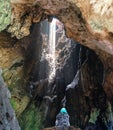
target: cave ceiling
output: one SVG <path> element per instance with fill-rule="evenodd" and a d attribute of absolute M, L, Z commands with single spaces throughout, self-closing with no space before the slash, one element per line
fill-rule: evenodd
<path fill-rule="evenodd" d="M 30 31 L 29 30 L 33 22 L 38 22 L 46 18 L 51 15 L 56 17 L 62 21 L 64 23 L 67 36 L 94 50 L 98 53 L 101 53 L 104 57 L 104 51 L 108 54 L 113 55 L 113 42 L 112 37 L 113 29 L 112 22 L 113 24 L 113 19 L 112 14 L 113 8 L 112 4 L 113 4 L 112 0 L 108 0 L 104 2 L 101 0 L 72 0 L 11 0 L 12 14 L 11 24 L 10 25 L 7 30 L 9 32 L 14 36 L 15 36 L 19 39 L 23 38 L 25 36 L 29 35 Z"/>

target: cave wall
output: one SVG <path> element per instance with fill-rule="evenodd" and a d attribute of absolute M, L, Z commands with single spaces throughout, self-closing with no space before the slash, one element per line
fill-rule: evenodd
<path fill-rule="evenodd" d="M 46 126 L 50 127 L 52 125 L 54 126 L 56 115 L 60 110 L 62 106 L 62 100 L 66 94 L 66 107 L 70 116 L 70 121 L 71 125 L 82 128 L 82 129 L 86 126 L 87 126 L 89 122 L 96 125 L 98 130 L 102 129 L 106 129 L 105 123 L 103 120 L 99 121 L 98 122 L 97 116 L 98 116 L 99 120 L 101 117 L 106 118 L 105 113 L 107 113 L 108 104 L 108 100 L 103 87 L 104 69 L 103 65 L 98 56 L 91 50 L 85 47 L 80 45 L 81 44 L 73 43 L 78 45 L 75 47 L 72 46 L 71 50 L 73 50 L 70 54 L 70 56 L 63 67 L 64 68 L 58 68 L 55 80 L 55 81 L 53 85 L 57 87 L 55 89 L 56 93 L 54 92 L 57 96 L 57 97 L 54 102 L 50 105 L 50 109 L 48 115 L 47 114 Z M 70 89 L 66 91 L 66 86 L 72 82 L 72 81 L 75 76 L 78 70 L 79 71 L 80 71 L 78 84 L 73 88 L 70 88 Z M 95 117 L 91 117 L 91 115 L 96 108 L 96 110 L 94 116 L 97 118 L 93 119 Z M 97 112 L 99 109 L 99 115 L 98 112 Z M 96 120 L 98 123 L 96 124 Z M 62 60 L 62 57 L 58 57 L 61 58 Z"/>
<path fill-rule="evenodd" d="M 40 61 L 41 53 L 42 52 L 38 50 L 42 50 L 41 41 L 42 38 L 40 34 L 40 25 L 35 24 L 32 28 L 32 34 L 31 38 L 38 33 L 38 38 L 31 40 L 31 42 L 35 44 L 31 48 L 31 44 L 29 44 L 27 56 L 27 62 L 26 66 L 28 71 L 29 82 L 34 83 L 32 87 L 34 89 L 28 87 L 32 93 L 32 97 L 31 99 L 35 104 L 38 109 L 44 114 L 43 121 L 44 119 L 44 126 L 54 126 L 56 114 L 57 114 L 62 106 L 62 100 L 66 94 L 66 107 L 69 113 L 70 117 L 70 121 L 72 125 L 77 126 L 83 128 L 88 125 L 86 124 L 92 123 L 95 125 L 97 125 L 98 129 L 102 129 L 106 128 L 105 123 L 107 110 L 109 106 L 108 103 L 109 98 L 107 96 L 104 90 L 105 74 L 105 67 L 100 59 L 98 55 L 97 55 L 91 50 L 79 44 L 72 41 L 68 44 L 69 41 L 65 43 L 59 43 L 56 48 L 59 53 L 57 71 L 55 79 L 53 83 L 49 86 L 48 87 L 48 83 L 46 80 L 46 76 L 41 75 L 43 76 L 38 75 L 39 71 L 43 70 L 39 70 L 40 64 L 42 65 Z M 72 81 L 75 76 L 78 70 L 79 72 L 80 70 L 78 85 L 74 88 L 70 89 L 67 91 L 65 91 L 67 85 Z M 48 104 L 49 103 L 45 102 L 44 97 L 48 95 L 48 90 L 49 91 L 51 91 L 51 95 L 49 95 L 51 97 L 55 95 L 57 95 L 57 97 L 53 102 Z M 43 69 L 44 68 L 46 68 L 48 64 L 43 64 Z M 28 55 L 33 54 L 31 57 Z M 47 111 L 45 112 L 46 107 Z M 47 71 L 46 69 L 43 71 Z M 40 38 L 40 43 L 39 41 Z M 70 45 L 68 46 L 65 45 Z M 37 48 L 35 47 L 38 46 Z M 61 51 L 58 50 L 63 50 Z M 28 68 L 30 67 L 31 69 Z"/>
<path fill-rule="evenodd" d="M 3 71 L 2 75 L 7 85 L 10 92 L 11 92 L 11 96 L 10 100 L 9 100 L 12 106 L 15 111 L 17 118 L 18 118 L 21 129 L 32 129 L 30 128 L 37 129 L 41 129 L 43 125 L 41 120 L 42 116 L 41 118 L 42 113 L 37 109 L 38 108 L 34 105 L 34 101 L 31 97 L 31 93 L 29 81 L 32 79 L 33 79 L 32 74 L 34 72 L 33 68 L 37 67 L 36 64 L 38 61 L 41 49 L 41 41 L 42 37 L 41 36 L 39 32 L 40 32 L 40 25 L 38 24 L 36 25 L 34 25 L 31 29 L 31 35 L 21 40 L 17 40 L 16 38 L 10 38 L 10 34 L 5 32 L 5 31 L 0 33 L 0 67 Z M 9 111 L 12 111 L 10 108 L 9 109 Z M 29 122 L 27 121 L 28 119 L 29 121 Z M 39 41 L 40 41 L 40 42 L 36 42 Z M 11 117 L 12 119 L 12 114 Z M 36 117 L 34 116 L 37 115 Z M 26 121 L 26 126 L 25 124 Z M 34 122 L 33 120 L 34 118 Z"/>
<path fill-rule="evenodd" d="M 29 31 L 30 27 L 32 24 L 32 22 L 38 22 L 46 18 L 50 15 L 51 16 L 52 15 L 57 17 L 64 23 L 67 35 L 72 38 L 84 45 L 94 50 L 99 54 L 101 50 L 109 54 L 112 54 L 112 28 L 110 27 L 112 19 L 112 14 L 110 13 L 112 8 L 112 3 L 110 0 L 106 2 L 102 2 L 102 1 L 98 2 L 97 0 L 93 1 L 92 0 L 88 0 L 85 2 L 82 0 L 70 0 L 64 1 L 56 0 L 58 1 L 51 0 L 43 1 L 38 0 L 28 1 L 20 1 L 22 0 L 15 1 L 11 0 L 12 12 L 12 20 L 11 24 L 8 28 L 8 32 L 9 32 L 13 35 L 11 36 L 15 36 L 19 39 L 27 35 L 29 35 Z"/>
<path fill-rule="evenodd" d="M 34 24 L 31 29 L 31 34 L 27 37 L 26 37 L 19 41 L 15 39 L 10 38 L 6 32 L 1 32 L 1 52 L 2 56 L 1 61 L 1 66 L 3 69 L 3 76 L 8 85 L 12 95 L 11 103 L 15 110 L 20 123 L 22 129 L 29 129 L 33 127 L 35 129 L 36 127 L 40 128 L 46 126 L 54 126 L 56 114 L 57 114 L 62 106 L 62 100 L 66 94 L 66 107 L 69 113 L 71 125 L 78 126 L 82 128 L 86 127 L 87 129 L 89 123 L 97 124 L 97 127 L 99 123 L 99 129 L 105 127 L 106 129 L 105 122 L 105 117 L 109 118 L 107 112 L 109 105 L 108 101 L 112 101 L 112 95 L 108 96 L 111 91 L 106 90 L 106 86 L 111 82 L 106 82 L 110 79 L 105 75 L 108 74 L 111 76 L 109 71 L 105 73 L 109 62 L 103 65 L 104 60 L 101 61 L 97 55 L 91 50 L 77 43 L 75 43 L 72 39 L 70 43 L 67 39 L 63 44 L 61 40 L 57 46 L 57 53 L 60 55 L 57 59 L 58 62 L 57 67 L 57 71 L 55 79 L 53 83 L 48 87 L 48 83 L 46 79 L 42 73 L 42 79 L 38 74 L 41 70 L 39 69 L 40 63 L 40 59 L 42 50 L 42 46 L 43 40 L 41 32 L 41 24 Z M 65 91 L 67 85 L 71 83 L 77 72 L 80 71 L 78 83 L 76 87 Z M 52 91 L 50 97 L 57 95 L 57 98 L 51 103 L 49 103 L 42 98 L 48 95 L 48 90 Z M 47 68 L 47 63 L 46 65 L 44 61 L 43 68 Z M 32 85 L 31 82 L 38 83 L 37 85 Z M 25 125 L 26 120 L 29 119 L 29 123 Z M 101 126 L 103 122 L 104 126 Z M 37 120 L 37 123 L 34 121 Z"/>
<path fill-rule="evenodd" d="M 0 67 L 0 128 L 1 130 L 6 129 L 8 130 L 9 129 L 15 130 L 14 129 L 20 130 L 20 127 L 18 122 L 14 111 L 10 103 L 11 94 L 6 85 L 2 77 L 2 70 Z"/>
<path fill-rule="evenodd" d="M 3 70 L 3 76 L 5 81 L 11 92 L 12 97 L 11 99 L 11 103 L 16 111 L 17 117 L 24 110 L 26 106 L 29 101 L 29 97 L 26 94 L 25 87 L 24 68 L 24 51 L 24 47 L 23 47 L 17 43 L 19 42 L 15 39 L 11 39 L 9 35 L 5 32 L 2 32 L 0 36 L 0 53 L 1 57 L 0 58 L 0 68 L 4 69 Z M 21 110 L 20 108 L 21 105 Z"/>
<path fill-rule="evenodd" d="M 69 111 L 71 111 L 70 116 L 73 112 L 77 118 L 71 118 L 72 124 L 76 124 L 82 126 L 84 126 L 89 120 L 94 123 L 96 120 L 92 121 L 92 115 L 95 114 L 97 119 L 98 114 L 99 116 L 99 121 L 102 116 L 106 117 L 106 111 L 109 106 L 109 102 L 113 105 L 112 101 L 113 97 L 113 90 L 112 88 L 113 84 L 112 80 L 113 70 L 113 62 L 112 31 L 112 13 L 110 13 L 112 9 L 112 2 L 108 1 L 107 3 L 100 1 L 86 1 L 86 4 L 83 0 L 75 1 L 77 0 L 57 1 L 50 0 L 46 1 L 42 0 L 32 1 L 23 1 L 19 0 L 15 1 L 11 0 L 12 15 L 11 19 L 9 18 L 11 14 L 11 10 L 9 2 L 7 7 L 5 7 L 7 13 L 9 11 L 8 15 L 1 12 L 2 15 L 1 20 L 3 27 L 1 25 L 1 30 L 5 29 L 10 32 L 12 37 L 16 37 L 17 39 L 10 38 L 10 35 L 3 31 L 0 36 L 0 66 L 3 70 L 3 76 L 8 85 L 11 92 L 12 96 L 11 102 L 16 111 L 17 116 L 20 116 L 30 101 L 30 91 L 29 84 L 27 84 L 28 80 L 33 81 L 37 81 L 37 78 L 33 79 L 32 75 L 36 76 L 35 71 L 40 70 L 37 68 L 39 57 L 35 57 L 35 55 L 40 55 L 41 48 L 41 43 L 37 44 L 36 34 L 31 32 L 32 34 L 28 37 L 22 38 L 30 34 L 30 28 L 33 22 L 38 22 L 43 19 L 48 18 L 50 21 L 51 15 L 57 17 L 64 23 L 67 36 L 72 38 L 76 41 L 78 41 L 82 44 L 94 50 L 98 56 L 96 56 L 92 51 L 89 57 L 88 55 L 89 60 L 85 63 L 84 67 L 81 66 L 80 81 L 79 85 L 74 91 L 70 90 L 66 93 L 67 97 L 67 107 Z M 73 63 L 66 63 L 72 66 L 67 73 L 67 71 L 64 70 L 69 68 L 65 65 L 61 72 L 58 71 L 57 76 L 61 75 L 62 79 L 56 78 L 56 82 L 57 86 L 61 86 L 61 89 L 63 92 L 66 86 L 73 78 L 75 74 L 77 67 L 74 66 L 75 62 L 73 59 Z M 58 97 L 57 102 L 58 102 L 58 106 L 57 110 L 53 108 L 53 114 L 47 118 L 55 119 L 55 115 L 59 110 L 61 105 L 59 101 L 61 101 L 62 97 Z M 69 97 L 73 95 L 74 98 L 69 105 L 68 103 L 70 102 Z M 80 116 L 80 111 L 74 112 L 79 108 L 82 112 L 84 107 L 84 111 Z M 79 106 L 76 100 L 78 96 L 83 100 L 79 100 Z M 6 3 L 0 4 L 3 9 Z M 77 106 L 72 110 L 69 110 L 70 107 Z M 48 124 L 54 124 L 52 120 Z M 21 42 L 17 40 L 23 38 Z M 50 110 L 52 110 L 52 106 L 50 104 Z M 100 101 L 97 97 L 101 96 Z M 36 48 L 35 44 L 40 46 Z M 98 111 L 100 108 L 100 116 Z M 100 57 L 101 61 L 97 59 Z M 99 105 L 102 104 L 103 108 Z M 40 35 L 39 37 L 40 41 L 41 39 Z M 83 55 L 87 52 L 83 52 Z M 47 84 L 46 80 L 44 84 Z M 58 95 L 60 92 L 58 89 Z M 77 53 L 73 56 L 78 55 Z M 78 107 L 83 106 L 83 108 Z M 68 77 L 68 73 L 70 74 Z M 72 68 L 75 67 L 75 69 Z M 95 113 L 92 112 L 95 111 Z M 81 122 L 78 121 L 81 120 Z"/>
<path fill-rule="evenodd" d="M 10 0 L 5 0 L 7 1 L 0 1 L 0 15 L 1 13 L 0 18 L 0 31 L 4 30 L 11 22 L 11 11 L 12 13 L 11 9 L 11 5 Z"/>
<path fill-rule="evenodd" d="M 109 84 L 111 84 L 106 77 L 109 75 L 108 68 L 112 68 L 113 64 L 113 59 L 112 55 L 113 51 L 112 42 L 112 24 L 111 26 L 112 20 L 112 9 L 112 1 L 108 0 L 109 1 L 105 2 L 94 0 L 95 1 L 90 0 L 86 0 L 85 2 L 82 0 L 73 0 L 61 1 L 57 0 L 57 1 L 51 0 L 47 0 L 47 1 L 43 0 L 24 1 L 19 0 L 15 1 L 11 0 L 12 10 L 12 20 L 11 24 L 8 28 L 8 32 L 9 32 L 13 35 L 11 36 L 15 36 L 19 39 L 27 35 L 29 35 L 30 31 L 30 27 L 32 24 L 32 22 L 38 22 L 43 19 L 47 18 L 51 20 L 50 16 L 52 15 L 58 18 L 64 23 L 67 36 L 74 39 L 75 41 L 79 41 L 82 44 L 94 50 L 101 59 L 105 67 L 105 76 L 106 74 L 105 81 L 105 90 L 108 96 L 110 95 L 110 101 L 112 98 L 112 85 Z"/>
<path fill-rule="evenodd" d="M 108 0 L 110 1 L 105 2 L 94 0 L 95 1 L 89 0 L 85 1 L 85 3 L 81 0 L 72 0 L 62 1 L 56 0 L 58 1 L 50 0 L 44 1 L 40 0 L 36 1 L 34 0 L 30 1 L 26 1 L 16 0 L 18 1 L 11 0 L 12 13 L 11 17 L 11 21 L 7 24 L 5 26 L 6 28 L 9 23 L 11 23 L 6 30 L 11 33 L 13 37 L 15 36 L 19 39 L 30 34 L 30 26 L 31 26 L 33 22 L 38 22 L 46 18 L 50 18 L 51 15 L 55 16 L 61 20 L 64 23 L 67 36 L 72 38 L 84 45 L 94 50 L 99 56 L 103 62 L 105 66 L 106 70 L 108 70 L 108 68 L 112 68 L 113 62 L 112 51 L 113 53 L 112 40 L 112 24 L 111 26 L 112 20 L 112 9 L 112 1 Z M 105 89 L 107 94 L 111 93 L 112 96 L 112 92 L 108 92 L 109 91 L 108 89 L 112 90 L 112 87 L 108 87 L 111 85 L 110 84 L 108 80 L 105 85 Z M 9 7 L 9 1 L 7 1 L 8 5 L 6 9 L 6 13 Z M 6 3 L 1 2 L 1 5 L 4 7 Z M 107 72 L 109 71 L 106 71 L 106 75 L 110 75 Z M 2 12 L 2 15 L 5 16 L 4 12 Z M 7 19 L 7 17 L 3 17 L 3 19 Z M 8 14 L 8 20 L 9 18 L 10 14 L 9 16 Z M 112 61 L 109 63 L 107 62 Z M 109 98 L 112 99 L 112 97 Z M 107 80 L 109 79 L 104 79 Z"/>

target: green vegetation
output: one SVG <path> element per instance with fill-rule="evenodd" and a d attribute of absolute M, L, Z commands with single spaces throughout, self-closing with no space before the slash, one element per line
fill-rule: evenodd
<path fill-rule="evenodd" d="M 25 109 L 27 106 L 30 100 L 28 93 L 27 95 L 27 91 L 26 91 L 24 86 L 25 86 L 23 75 L 23 71 L 22 68 L 16 68 L 14 71 L 13 69 L 11 70 L 3 71 L 3 74 L 2 75 L 4 79 L 7 84 L 8 88 L 9 89 L 11 93 L 11 97 L 10 102 L 15 111 L 17 118 L 18 118 Z"/>
<path fill-rule="evenodd" d="M 112 107 L 110 103 L 111 102 L 108 102 L 108 106 L 106 110 L 106 114 L 105 112 L 106 117 L 103 119 L 106 125 L 107 125 L 108 122 L 113 121 L 113 116 Z"/>
<path fill-rule="evenodd" d="M 17 103 L 16 102 L 12 97 L 10 101 L 10 102 L 14 110 L 16 110 Z"/>
<path fill-rule="evenodd" d="M 38 110 L 39 109 L 34 106 L 36 105 L 31 104 L 21 115 L 19 118 L 19 122 L 22 130 L 41 130 L 43 126 L 42 121 L 42 115 L 41 117 L 42 113 Z"/>
<path fill-rule="evenodd" d="M 90 116 L 89 122 L 93 123 L 94 125 L 100 112 L 100 110 L 96 108 L 93 108 L 91 113 Z"/>
<path fill-rule="evenodd" d="M 21 129 L 22 130 L 41 130 L 42 126 L 43 128 L 42 118 L 42 114 L 39 110 L 34 104 L 30 104 L 30 99 L 28 91 L 26 91 L 25 82 L 23 76 L 23 72 L 22 68 L 18 67 L 19 68 L 14 68 L 10 70 L 4 70 L 2 75 L 11 93 L 11 97 L 10 102 L 15 111 L 17 118 L 18 118 Z"/>
<path fill-rule="evenodd" d="M 23 96 L 21 99 L 18 95 L 18 97 L 14 96 L 14 98 L 12 95 L 12 99 L 11 97 L 10 102 L 16 113 L 17 118 L 20 116 L 18 115 L 22 115 L 21 114 L 25 109 L 29 101 L 29 98 L 27 96 Z"/>

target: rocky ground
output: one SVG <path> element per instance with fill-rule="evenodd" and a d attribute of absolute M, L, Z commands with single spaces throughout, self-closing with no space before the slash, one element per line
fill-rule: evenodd
<path fill-rule="evenodd" d="M 52 127 L 50 128 L 45 128 L 42 130 L 62 130 L 60 128 Z M 67 128 L 65 129 L 67 130 L 82 130 L 79 128 L 69 127 Z"/>

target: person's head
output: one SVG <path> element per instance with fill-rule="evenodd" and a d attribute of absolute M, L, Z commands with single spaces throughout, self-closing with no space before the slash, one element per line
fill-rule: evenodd
<path fill-rule="evenodd" d="M 66 108 L 61 108 L 60 113 L 65 113 L 63 114 L 67 113 L 67 112 Z"/>

